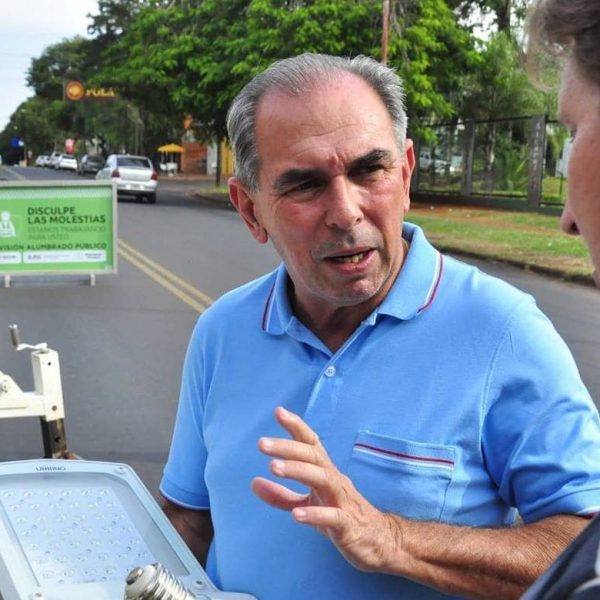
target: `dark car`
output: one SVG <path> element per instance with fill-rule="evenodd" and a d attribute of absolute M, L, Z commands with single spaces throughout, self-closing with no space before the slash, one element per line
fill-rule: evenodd
<path fill-rule="evenodd" d="M 78 172 L 82 175 L 86 173 L 97 173 L 104 165 L 105 161 L 103 157 L 99 155 L 92 155 L 86 154 L 80 159 L 78 167 Z"/>

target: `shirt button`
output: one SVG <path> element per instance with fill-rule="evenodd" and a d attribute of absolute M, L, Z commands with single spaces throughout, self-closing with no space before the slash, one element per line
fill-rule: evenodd
<path fill-rule="evenodd" d="M 335 366 L 328 366 L 324 372 L 327 377 L 332 377 L 336 374 L 336 370 Z"/>

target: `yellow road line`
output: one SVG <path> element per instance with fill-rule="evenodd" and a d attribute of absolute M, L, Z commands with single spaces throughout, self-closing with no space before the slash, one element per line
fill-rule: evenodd
<path fill-rule="evenodd" d="M 189 306 L 201 313 L 213 303 L 213 300 L 208 296 L 161 265 L 151 259 L 121 240 L 119 240 L 119 254 Z"/>
<path fill-rule="evenodd" d="M 119 243 L 121 248 L 129 252 L 167 278 L 202 301 L 204 304 L 209 305 L 215 301 L 210 297 L 184 280 L 180 278 L 158 263 L 154 261 L 122 240 L 120 238 Z"/>

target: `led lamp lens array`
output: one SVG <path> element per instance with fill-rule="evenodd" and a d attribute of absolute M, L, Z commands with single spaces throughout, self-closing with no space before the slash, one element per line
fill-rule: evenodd
<path fill-rule="evenodd" d="M 127 575 L 136 567 L 159 562 L 183 585 L 197 592 L 196 598 L 221 597 L 219 591 L 215 588 L 149 493 L 130 467 L 118 464 L 89 461 L 40 460 L 0 463 L 0 599 L 5 600 L 115 600 L 123 598 Z"/>
<path fill-rule="evenodd" d="M 36 487 L 26 490 L 3 490 L 0 494 L 0 504 L 20 543 L 21 549 L 33 571 L 34 577 L 44 586 L 56 586 L 103 581 L 123 581 L 130 570 L 136 566 L 148 564 L 154 560 L 153 555 L 119 501 L 113 490 L 103 486 L 82 487 L 65 483 L 58 489 L 44 489 L 42 478 Z"/>

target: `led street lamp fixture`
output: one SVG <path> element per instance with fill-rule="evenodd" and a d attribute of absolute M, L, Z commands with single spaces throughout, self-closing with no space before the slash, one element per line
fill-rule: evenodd
<path fill-rule="evenodd" d="M 221 592 L 215 587 L 133 470 L 126 465 L 93 461 L 42 459 L 0 463 L 0 600 L 121 600 L 254 600 L 251 595 Z"/>

